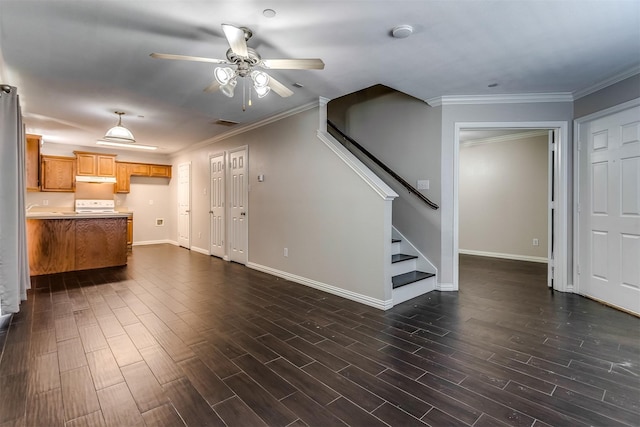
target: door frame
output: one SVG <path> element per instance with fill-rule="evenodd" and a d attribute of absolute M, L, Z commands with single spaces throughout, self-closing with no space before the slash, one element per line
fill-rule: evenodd
<path fill-rule="evenodd" d="M 459 181 L 460 131 L 466 129 L 479 129 L 483 130 L 500 129 L 525 129 L 556 130 L 558 137 L 555 149 L 555 160 L 553 165 L 555 198 L 554 209 L 554 217 L 555 229 L 554 242 L 553 289 L 562 292 L 573 292 L 573 285 L 568 283 L 568 237 L 569 223 L 568 210 L 569 196 L 568 121 L 536 121 L 534 122 L 456 122 L 454 134 L 453 185 L 453 213 L 454 217 L 452 234 L 453 234 L 453 290 L 459 290 Z M 546 226 L 551 227 L 550 223 Z"/>
<path fill-rule="evenodd" d="M 245 163 L 246 177 L 247 181 L 245 187 L 245 194 L 246 206 L 245 210 L 246 216 L 245 215 L 246 228 L 244 245 L 245 261 L 244 266 L 249 262 L 249 252 L 248 248 L 249 244 L 249 194 L 250 190 L 249 167 L 249 145 L 243 145 L 226 151 L 226 158 L 225 191 L 225 233 L 226 237 L 225 248 L 226 253 L 224 259 L 231 262 L 231 252 L 229 244 L 229 237 L 231 234 L 231 228 L 230 213 L 231 205 L 230 200 L 232 180 L 230 179 L 231 171 L 230 158 L 233 153 L 244 150 L 245 152 Z"/>
<path fill-rule="evenodd" d="M 574 169 L 573 173 L 574 185 L 573 189 L 574 193 L 573 215 L 574 219 L 573 228 L 574 232 L 573 237 L 573 269 L 572 274 L 575 292 L 584 296 L 584 293 L 581 288 L 579 269 L 580 255 L 581 257 L 580 246 L 580 225 L 579 207 L 580 201 L 579 196 L 582 183 L 580 173 L 580 151 L 581 147 L 580 138 L 580 127 L 583 123 L 611 115 L 635 107 L 640 106 L 640 98 L 636 98 L 631 100 L 593 113 L 574 120 L 573 125 L 573 143 Z"/>
<path fill-rule="evenodd" d="M 191 209 L 192 201 L 192 185 L 191 181 L 192 175 L 192 165 L 191 161 L 187 161 L 178 164 L 177 190 L 178 194 L 178 207 L 177 205 L 178 213 L 178 219 L 177 223 L 178 227 L 177 233 L 178 232 L 177 238 L 178 246 L 180 246 L 180 201 L 181 192 L 180 175 L 180 170 L 182 166 L 188 166 L 189 181 L 189 185 L 187 191 L 187 195 L 189 199 L 189 210 L 187 210 L 188 216 L 189 235 L 188 238 L 189 243 L 188 247 L 182 246 L 190 250 L 192 245 L 191 243 L 192 221 Z"/>
<path fill-rule="evenodd" d="M 224 164 L 224 170 L 223 174 L 224 178 L 224 184 L 223 188 L 224 194 L 224 219 L 223 230 L 224 234 L 223 243 L 223 254 L 222 259 L 228 261 L 229 261 L 228 255 L 227 238 L 226 234 L 227 232 L 227 192 L 228 156 L 227 151 L 222 151 L 220 152 L 210 153 L 208 157 L 209 173 L 209 209 L 211 209 L 211 202 L 214 192 L 212 187 L 211 174 L 211 160 L 215 157 L 222 156 Z M 209 247 L 208 249 L 209 255 L 213 255 L 211 252 L 213 236 L 213 230 L 211 227 L 211 210 L 209 210 Z"/>

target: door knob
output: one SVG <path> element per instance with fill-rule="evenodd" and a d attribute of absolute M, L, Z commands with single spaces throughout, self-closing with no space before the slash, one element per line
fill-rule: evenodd
<path fill-rule="evenodd" d="M 211 210 L 208 212 L 211 214 L 215 213 Z"/>

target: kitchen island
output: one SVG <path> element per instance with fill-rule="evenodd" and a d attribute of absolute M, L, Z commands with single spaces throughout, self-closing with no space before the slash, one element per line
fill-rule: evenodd
<path fill-rule="evenodd" d="M 34 212 L 27 214 L 27 243 L 29 258 L 30 273 L 32 276 L 55 273 L 127 265 L 127 213 L 91 214 L 80 214 L 73 212 Z"/>

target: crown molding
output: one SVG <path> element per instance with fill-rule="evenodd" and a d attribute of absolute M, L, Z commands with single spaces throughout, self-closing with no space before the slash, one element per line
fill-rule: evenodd
<path fill-rule="evenodd" d="M 555 93 L 535 93 L 513 94 L 481 95 L 453 95 L 430 98 L 425 100 L 431 107 L 438 107 L 444 105 L 467 105 L 490 104 L 536 103 L 567 102 L 573 102 L 574 99 L 572 94 L 568 92 L 559 92 Z"/>
<path fill-rule="evenodd" d="M 640 66 L 635 66 L 635 67 L 613 76 L 600 82 L 586 88 L 573 92 L 574 99 L 578 99 L 586 96 L 626 79 L 635 75 L 640 74 Z"/>
<path fill-rule="evenodd" d="M 170 156 L 175 157 L 207 146 L 246 132 L 259 128 L 297 114 L 315 108 L 319 106 L 319 101 L 316 100 L 311 102 L 294 108 L 274 115 L 258 121 L 242 125 L 226 132 L 215 136 L 192 145 L 186 148 L 170 153 Z"/>
<path fill-rule="evenodd" d="M 466 141 L 460 143 L 460 147 L 468 147 L 495 143 L 516 141 L 518 140 L 527 139 L 535 137 L 548 135 L 548 129 L 537 129 L 529 131 L 513 133 L 513 134 L 490 137 L 484 138 L 480 138 Z"/>

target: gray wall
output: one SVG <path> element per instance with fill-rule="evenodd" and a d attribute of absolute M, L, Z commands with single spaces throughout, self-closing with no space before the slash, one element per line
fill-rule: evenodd
<path fill-rule="evenodd" d="M 441 165 L 440 160 L 440 135 L 441 119 L 440 110 L 429 106 L 424 102 L 399 92 L 386 90 L 382 87 L 374 87 L 368 91 L 372 96 L 354 97 L 333 101 L 329 104 L 330 118 L 337 112 L 344 114 L 344 131 L 403 178 L 416 188 L 418 179 L 430 181 L 430 189 L 421 192 L 438 205 L 441 197 L 440 188 Z M 438 268 L 440 261 L 440 211 L 431 209 L 377 167 L 371 166 L 386 183 L 400 195 L 393 203 L 393 225 Z M 345 102 L 359 102 L 347 107 L 341 104 Z M 366 165 L 372 163 L 364 160 Z"/>
<path fill-rule="evenodd" d="M 580 118 L 595 112 L 603 110 L 636 98 L 640 97 L 640 74 L 635 75 L 603 89 L 578 99 L 574 102 L 574 118 Z"/>
<path fill-rule="evenodd" d="M 503 255 L 517 259 L 522 258 L 547 259 L 548 251 L 547 201 L 548 195 L 548 135 L 522 137 L 511 139 L 502 139 L 498 142 L 484 142 L 477 144 L 463 144 L 460 149 L 459 190 L 459 246 L 461 250 Z M 539 246 L 532 246 L 533 238 L 538 238 Z"/>
<path fill-rule="evenodd" d="M 543 103 L 475 105 L 443 105 L 442 110 L 442 202 L 441 206 L 442 228 L 442 260 L 440 272 L 442 283 L 452 283 L 454 278 L 454 238 L 453 234 L 454 226 L 454 172 L 453 168 L 455 148 L 454 144 L 456 123 L 478 123 L 487 122 L 492 123 L 503 122 L 568 122 L 567 160 L 568 164 L 572 165 L 572 129 L 570 125 L 573 118 L 573 103 L 569 102 Z M 569 192 L 566 209 L 572 213 L 572 171 L 567 171 L 569 180 L 568 187 Z M 572 225 L 569 217 L 567 240 L 571 246 L 572 238 Z M 571 265 L 572 253 L 569 245 L 567 273 L 571 271 Z"/>
<path fill-rule="evenodd" d="M 382 301 L 390 299 L 384 281 L 384 259 L 385 211 L 385 201 L 358 177 L 317 138 L 319 108 L 315 108 L 247 132 L 239 134 L 189 152 L 180 153 L 172 159 L 175 170 L 179 163 L 192 162 L 192 245 L 207 250 L 209 243 L 209 196 L 204 194 L 204 189 L 209 189 L 209 155 L 248 145 L 249 200 L 248 205 L 248 262 L 335 287 Z M 170 210 L 172 224 L 176 224 L 177 208 Z M 264 174 L 264 182 L 257 182 L 257 174 Z M 289 251 L 289 257 L 282 256 L 285 246 Z M 177 229 L 173 233 L 177 238 Z"/>

